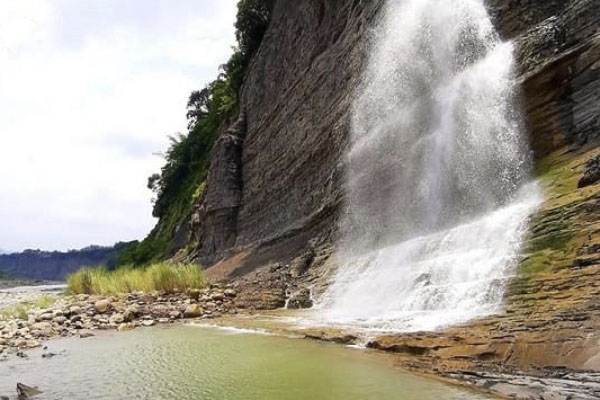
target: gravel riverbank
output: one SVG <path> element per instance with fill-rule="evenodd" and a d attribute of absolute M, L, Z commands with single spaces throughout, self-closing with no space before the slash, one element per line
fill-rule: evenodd
<path fill-rule="evenodd" d="M 51 306 L 27 310 L 25 315 L 0 320 L 0 360 L 5 359 L 13 354 L 26 358 L 24 350 L 43 346 L 44 341 L 57 336 L 78 336 L 82 338 L 93 336 L 95 330 L 129 330 L 141 327 L 148 327 L 162 323 L 171 323 L 183 319 L 202 319 L 219 317 L 237 311 L 234 302 L 237 292 L 230 287 L 212 286 L 206 289 L 173 294 L 159 293 L 134 293 L 111 296 L 79 295 L 73 296 L 55 295 L 55 301 Z M 0 313 L 8 308 L 1 306 Z"/>

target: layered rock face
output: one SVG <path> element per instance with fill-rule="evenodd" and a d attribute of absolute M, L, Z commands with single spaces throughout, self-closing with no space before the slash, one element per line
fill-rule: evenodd
<path fill-rule="evenodd" d="M 316 294 L 328 284 L 328 275 L 337 265 L 331 249 L 343 198 L 342 183 L 345 153 L 349 137 L 351 107 L 367 53 L 369 33 L 385 0 L 328 1 L 324 0 L 278 0 L 270 27 L 252 64 L 242 93 L 240 120 L 226 132 L 215 148 L 207 191 L 199 203 L 193 226 L 194 256 L 209 265 L 208 275 L 217 280 L 235 280 L 242 289 L 239 298 L 247 306 L 277 308 L 309 288 Z M 532 220 L 522 262 L 507 290 L 504 313 L 440 332 L 428 334 L 395 335 L 374 339 L 371 346 L 401 353 L 403 366 L 443 373 L 450 376 L 484 370 L 497 374 L 526 372 L 533 375 L 565 378 L 565 387 L 578 386 L 583 378 L 572 370 L 600 370 L 600 338 L 598 305 L 600 264 L 600 189 L 598 167 L 600 148 L 600 0 L 486 0 L 500 35 L 514 42 L 523 94 L 523 105 L 538 176 L 545 188 L 546 200 Z M 499 377 L 473 378 L 474 384 L 502 387 L 501 393 L 513 395 L 530 384 L 518 379 L 507 382 Z M 588 374 L 584 398 L 597 398 L 596 380 Z M 546 398 L 544 388 L 521 397 L 525 398 Z"/>
<path fill-rule="evenodd" d="M 596 0 L 546 1 L 508 1 L 490 0 L 491 11 L 496 17 L 498 27 L 505 37 L 516 41 L 518 49 L 518 59 L 523 77 L 526 112 L 529 123 L 532 144 L 537 156 L 542 157 L 563 146 L 573 144 L 579 147 L 597 142 L 600 136 L 600 67 L 599 63 L 600 55 L 600 2 Z"/>
<path fill-rule="evenodd" d="M 227 131 L 215 147 L 206 193 L 198 205 L 192 237 L 199 245 L 197 256 L 204 262 L 211 263 L 236 251 L 259 248 L 268 252 L 262 259 L 284 259 L 302 251 L 309 241 L 320 243 L 329 242 L 335 225 L 334 221 L 342 195 L 340 181 L 343 156 L 349 132 L 349 115 L 354 92 L 364 61 L 364 48 L 369 29 L 383 1 L 331 1 L 319 0 L 303 1 L 281 0 L 276 3 L 269 29 L 247 75 L 240 108 L 245 123 Z"/>
<path fill-rule="evenodd" d="M 348 143 L 352 102 L 364 66 L 370 31 L 385 0 L 330 1 L 320 0 L 301 1 L 279 0 L 276 4 L 268 31 L 247 75 L 240 106 L 240 116 L 232 126 L 225 130 L 215 148 L 207 188 L 197 206 L 192 225 L 192 246 L 196 248 L 192 256 L 208 265 L 216 264 L 211 273 L 219 279 L 253 275 L 249 279 L 282 293 L 300 277 L 322 279 L 336 262 L 329 257 L 343 198 L 342 183 L 345 151 Z M 488 6 L 501 35 L 515 42 L 523 89 L 523 101 L 533 149 L 538 160 L 561 151 L 578 151 L 578 160 L 582 162 L 582 153 L 596 145 L 599 140 L 600 69 L 599 0 L 544 1 L 526 0 L 488 0 Z M 260 266 L 274 270 L 281 279 L 269 279 L 269 270 L 256 272 Z M 310 265 L 303 265 L 307 254 L 312 254 Z"/>

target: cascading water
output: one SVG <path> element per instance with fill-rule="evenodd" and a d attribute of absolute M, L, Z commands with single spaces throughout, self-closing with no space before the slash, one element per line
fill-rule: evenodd
<path fill-rule="evenodd" d="M 341 221 L 337 255 L 340 266 L 332 284 L 319 303 L 320 314 L 329 321 L 363 326 L 373 329 L 409 331 L 433 329 L 495 312 L 502 301 L 504 284 L 517 260 L 529 216 L 539 202 L 538 188 L 529 183 L 529 152 L 516 103 L 518 89 L 514 80 L 512 45 L 499 40 L 482 0 L 387 0 L 381 22 L 372 39 L 372 52 L 353 111 L 351 145 L 347 160 L 346 209 Z"/>

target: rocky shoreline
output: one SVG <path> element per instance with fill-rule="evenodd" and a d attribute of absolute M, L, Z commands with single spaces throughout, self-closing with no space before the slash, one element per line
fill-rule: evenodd
<path fill-rule="evenodd" d="M 94 336 L 94 331 L 101 330 L 127 331 L 140 327 L 149 327 L 159 324 L 167 324 L 186 319 L 210 319 L 237 312 L 235 301 L 237 294 L 231 287 L 212 285 L 209 289 L 191 290 L 185 293 L 135 293 L 110 296 L 84 295 L 66 296 L 57 296 L 53 305 L 43 309 L 33 309 L 28 312 L 27 319 L 15 318 L 0 321 L 0 361 L 14 354 L 21 357 L 27 357 L 23 350 L 41 347 L 45 341 L 55 337 L 78 337 L 83 338 Z"/>
<path fill-rule="evenodd" d="M 83 339 L 93 336 L 99 331 L 126 331 L 162 324 L 166 325 L 184 321 L 211 319 L 218 325 L 260 329 L 287 336 L 347 345 L 358 344 L 360 335 L 347 330 L 321 327 L 302 328 L 290 323 L 282 311 L 248 311 L 244 299 L 244 294 L 231 286 L 211 285 L 210 288 L 179 293 L 134 293 L 109 296 L 85 295 L 59 295 L 52 306 L 42 309 L 34 309 L 29 312 L 27 320 L 18 318 L 0 322 L 0 361 L 5 361 L 12 357 L 28 358 L 27 350 L 42 347 L 47 340 L 59 337 L 78 337 Z M 548 370 L 545 374 L 528 374 L 493 372 L 482 366 L 481 371 L 477 372 L 469 368 L 455 368 L 448 370 L 438 365 L 434 360 L 439 358 L 411 351 L 414 347 L 383 346 L 382 337 L 368 342 L 367 347 L 375 350 L 398 355 L 397 365 L 404 369 L 484 392 L 509 398 L 554 400 L 559 399 L 594 399 L 600 392 L 600 378 L 598 374 L 580 373 L 565 368 Z M 241 313 L 254 318 L 241 318 L 236 315 Z M 53 357 L 53 353 L 43 353 L 42 357 Z M 394 338 L 395 345 L 399 338 Z"/>

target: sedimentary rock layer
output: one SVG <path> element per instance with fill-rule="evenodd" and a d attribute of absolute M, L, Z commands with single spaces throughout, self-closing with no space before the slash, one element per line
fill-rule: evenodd
<path fill-rule="evenodd" d="M 384 0 L 330 1 L 318 0 L 304 1 L 278 0 L 276 4 L 268 31 L 246 77 L 240 107 L 240 117 L 231 128 L 225 130 L 214 151 L 206 193 L 200 200 L 192 225 L 192 246 L 198 249 L 193 255 L 208 265 L 244 252 L 243 263 L 238 256 L 238 276 L 256 267 L 278 261 L 287 262 L 316 247 L 327 246 L 334 240 L 343 194 L 341 188 L 350 124 L 349 116 L 356 88 L 364 66 L 370 31 Z M 595 145 L 600 137 L 599 121 L 600 87 L 599 73 L 600 41 L 599 36 L 600 0 L 543 1 L 511 1 L 489 0 L 488 7 L 503 38 L 515 40 L 523 89 L 523 101 L 533 149 L 539 159 L 567 145 L 579 147 Z"/>

